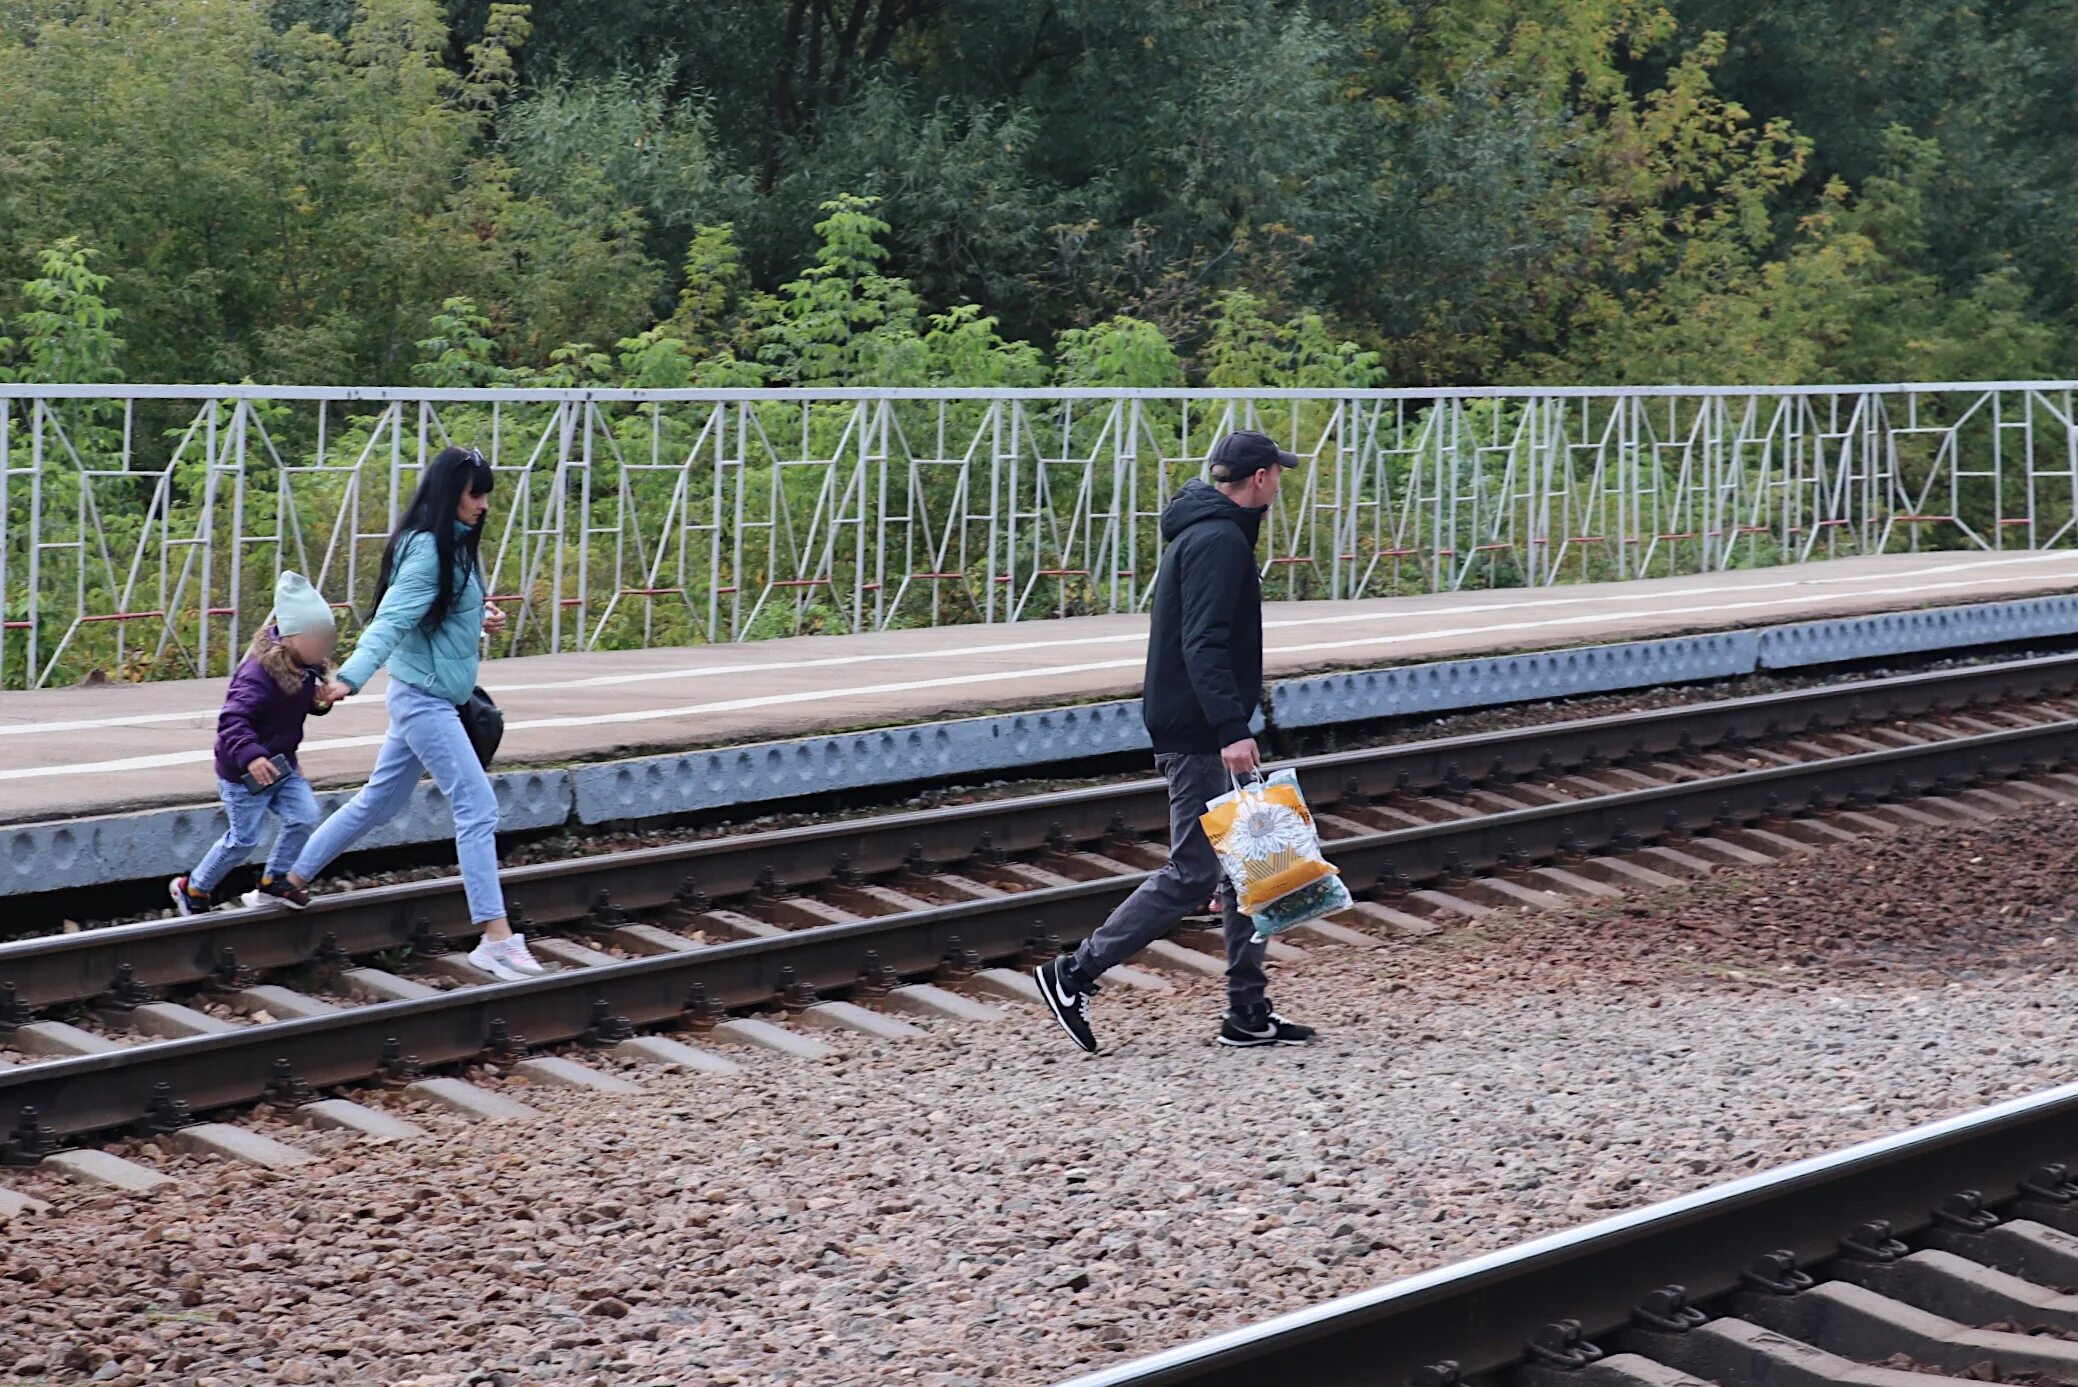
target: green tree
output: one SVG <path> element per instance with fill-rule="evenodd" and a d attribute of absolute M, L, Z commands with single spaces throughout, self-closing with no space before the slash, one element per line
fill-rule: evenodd
<path fill-rule="evenodd" d="M 1063 331 L 1056 343 L 1056 383 L 1063 386 L 1112 388 L 1172 388 L 1185 384 L 1182 359 L 1157 325 L 1121 315 L 1089 328 Z"/>
<path fill-rule="evenodd" d="M 929 381 L 936 385 L 1011 388 L 1038 388 L 1047 384 L 1048 370 L 1039 350 L 1028 343 L 1007 341 L 1000 335 L 996 318 L 982 315 L 978 305 L 964 304 L 932 317 L 930 328 L 923 338 Z"/>
<path fill-rule="evenodd" d="M 29 307 L 17 316 L 21 342 L 8 344 L 21 353 L 15 378 L 25 382 L 93 384 L 121 381 L 118 359 L 126 344 L 114 329 L 124 314 L 104 299 L 112 278 L 91 268 L 99 253 L 66 236 L 37 255 L 39 275 L 22 286 L 22 295 Z"/>
<path fill-rule="evenodd" d="M 881 240 L 890 227 L 872 213 L 875 200 L 846 193 L 823 204 L 827 217 L 815 227 L 821 242 L 812 265 L 780 289 L 773 321 L 760 334 L 759 359 L 771 368 L 775 380 L 795 385 L 912 385 L 924 382 L 928 359 L 916 327 L 921 301 L 905 280 L 883 274 L 880 267 L 889 255 Z"/>
<path fill-rule="evenodd" d="M 330 27 L 272 24 L 266 6 L 193 0 L 36 0 L 23 23 L 0 26 L 0 68 L 10 75 L 0 113 L 0 284 L 29 278 L 19 249 L 73 236 L 102 250 L 130 342 L 132 373 L 143 379 L 402 380 L 418 329 L 447 297 L 470 296 L 511 326 L 503 340 L 542 359 L 554 344 L 636 328 L 665 277 L 642 253 L 646 222 L 592 223 L 521 190 L 489 144 L 495 118 L 511 97 L 515 52 L 527 36 L 525 6 L 499 5 L 456 66 L 448 66 L 448 33 L 435 0 L 365 0 Z"/>
<path fill-rule="evenodd" d="M 448 299 L 470 299 L 512 380 L 635 374 L 703 383 L 912 384 L 967 370 L 1028 379 L 1026 343 L 1053 344 L 1057 371 L 1119 379 L 1117 318 L 1148 326 L 1182 358 L 1182 379 L 1431 382 L 1896 375 L 1993 360 L 2055 372 L 2078 328 L 2078 266 L 2063 231 L 2078 208 L 2078 171 L 2061 151 L 2078 82 L 2072 0 L 1734 5 L 1727 0 L 1119 0 L 719 0 L 701 8 L 644 0 L 15 0 L 0 20 L 0 319 L 18 324 L 38 250 L 69 236 L 102 252 L 133 378 L 388 381 L 412 378 L 417 343 Z M 1998 334 L 1997 353 L 1950 349 L 1969 328 Z M 1175 379 L 1154 353 L 1146 377 Z"/>
<path fill-rule="evenodd" d="M 662 326 L 685 342 L 696 356 L 725 351 L 739 354 L 754 350 L 757 332 L 772 319 L 777 301 L 753 290 L 732 223 L 696 226 L 684 257 L 681 286 L 675 310 Z"/>
<path fill-rule="evenodd" d="M 499 348 L 491 334 L 492 323 L 469 298 L 458 296 L 447 299 L 430 321 L 431 335 L 416 342 L 422 359 L 411 367 L 412 376 L 419 384 L 438 389 L 490 387 L 507 383 L 508 373 L 498 364 Z"/>
<path fill-rule="evenodd" d="M 1204 354 L 1204 383 L 1217 387 L 1367 388 L 1381 381 L 1380 352 L 1363 350 L 1355 341 L 1333 337 L 1321 313 L 1303 313 L 1281 324 L 1268 316 L 1264 302 L 1249 290 L 1232 289 L 1212 305 L 1213 327 Z"/>

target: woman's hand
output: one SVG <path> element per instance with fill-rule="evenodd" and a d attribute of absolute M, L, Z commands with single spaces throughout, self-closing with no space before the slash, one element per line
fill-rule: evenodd
<path fill-rule="evenodd" d="M 353 694 L 354 690 L 342 680 L 336 678 L 320 687 L 317 693 L 318 700 L 328 705 L 335 705 Z"/>
<path fill-rule="evenodd" d="M 502 633 L 508 622 L 507 613 L 500 607 L 486 603 L 483 609 L 483 629 L 486 634 L 495 635 Z"/>

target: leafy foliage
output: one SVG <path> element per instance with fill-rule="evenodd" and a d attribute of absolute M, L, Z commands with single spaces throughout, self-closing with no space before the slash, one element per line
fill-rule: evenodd
<path fill-rule="evenodd" d="M 2061 153 L 2078 71 L 2067 0 L 2007 0 L 1985 7 L 1823 0 L 1793 7 L 1676 0 L 726 0 L 698 7 L 625 0 L 17 0 L 0 7 L 0 369 L 37 378 L 467 383 L 887 384 L 1040 382 L 1256 385 L 1825 380 L 2060 373 L 2074 344 L 2078 167 Z M 101 275 L 98 325 L 72 313 L 81 275 Z"/>

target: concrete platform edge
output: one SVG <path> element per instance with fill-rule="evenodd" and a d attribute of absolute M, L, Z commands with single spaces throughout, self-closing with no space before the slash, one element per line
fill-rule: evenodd
<path fill-rule="evenodd" d="M 2058 595 L 1489 657 L 1464 658 L 1281 680 L 1269 685 L 1270 724 L 1293 729 L 1732 677 L 1752 672 L 2078 634 L 2078 595 Z M 644 819 L 948 776 L 974 775 L 1147 748 L 1137 700 L 1114 701 L 575 766 L 495 774 L 503 832 Z M 177 874 L 194 864 L 223 830 L 220 808 L 196 806 L 0 827 L 0 897 Z M 363 842 L 368 849 L 438 841 L 452 836 L 444 796 L 422 783 L 405 813 Z M 350 797 L 349 790 L 319 796 L 327 815 Z"/>

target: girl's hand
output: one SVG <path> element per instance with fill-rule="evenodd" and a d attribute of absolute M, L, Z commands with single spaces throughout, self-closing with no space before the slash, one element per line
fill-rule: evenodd
<path fill-rule="evenodd" d="M 261 787 L 272 786 L 280 777 L 280 773 L 270 757 L 263 756 L 252 760 L 245 769 Z"/>
<path fill-rule="evenodd" d="M 486 604 L 483 610 L 483 629 L 486 634 L 495 635 L 502 633 L 508 622 L 507 613 L 498 606 Z"/>

